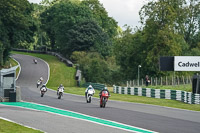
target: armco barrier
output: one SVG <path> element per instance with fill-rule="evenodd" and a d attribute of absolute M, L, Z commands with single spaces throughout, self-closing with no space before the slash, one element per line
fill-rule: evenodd
<path fill-rule="evenodd" d="M 87 82 L 81 86 L 86 88 L 90 85 L 92 85 L 93 88 L 99 90 L 103 89 L 105 86 L 104 84 L 96 83 Z"/>
<path fill-rule="evenodd" d="M 200 104 L 200 94 L 192 94 L 194 93 L 178 90 L 165 90 L 157 89 L 145 88 L 137 87 L 139 88 L 129 87 L 125 87 L 115 86 L 113 87 L 113 91 L 114 93 L 123 94 L 127 94 L 132 95 L 143 96 L 155 98 L 166 99 L 170 99 L 180 101 L 191 104 Z"/>
<path fill-rule="evenodd" d="M 23 52 L 34 53 L 49 54 L 57 57 L 60 61 L 64 62 L 67 66 L 72 67 L 73 65 L 73 63 L 69 60 L 63 57 L 59 54 L 54 52 L 45 51 L 33 50 L 19 49 L 13 49 L 11 50 L 16 51 Z"/>

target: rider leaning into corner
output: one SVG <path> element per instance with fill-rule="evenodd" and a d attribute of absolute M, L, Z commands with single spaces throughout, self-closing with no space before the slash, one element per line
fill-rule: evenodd
<path fill-rule="evenodd" d="M 64 87 L 61 83 L 57 90 L 57 96 L 58 94 L 59 88 L 62 88 L 64 92 Z"/>
<path fill-rule="evenodd" d="M 40 88 L 40 92 L 42 88 L 45 88 L 46 89 L 45 93 L 47 90 L 47 88 L 45 84 L 43 84 Z"/>
<path fill-rule="evenodd" d="M 86 88 L 85 93 L 85 97 L 87 97 L 88 90 L 92 89 L 93 91 L 93 96 L 95 92 L 95 91 L 93 87 L 91 86 L 93 85 L 90 85 Z"/>
<path fill-rule="evenodd" d="M 100 91 L 99 95 L 101 99 L 101 95 L 103 91 L 107 91 L 110 98 L 110 95 L 111 97 L 109 90 L 108 91 L 107 87 L 105 87 Z"/>

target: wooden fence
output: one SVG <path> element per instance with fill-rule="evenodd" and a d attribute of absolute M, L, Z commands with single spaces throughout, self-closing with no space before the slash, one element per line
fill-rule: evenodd
<path fill-rule="evenodd" d="M 183 76 L 169 77 L 165 76 L 167 77 L 151 77 L 149 78 L 150 82 L 148 85 L 155 86 L 162 85 L 160 86 L 165 85 L 181 85 L 192 84 L 192 76 Z M 144 86 L 146 85 L 145 80 L 146 79 L 140 79 L 138 83 L 138 79 L 134 80 L 131 80 L 126 82 L 126 86 L 128 87 L 135 86 Z"/>

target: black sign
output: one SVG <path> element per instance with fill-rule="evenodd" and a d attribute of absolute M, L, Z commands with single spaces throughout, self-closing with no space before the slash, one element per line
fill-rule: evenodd
<path fill-rule="evenodd" d="M 160 71 L 174 71 L 174 57 L 160 57 L 160 64 L 159 62 L 160 66 Z"/>

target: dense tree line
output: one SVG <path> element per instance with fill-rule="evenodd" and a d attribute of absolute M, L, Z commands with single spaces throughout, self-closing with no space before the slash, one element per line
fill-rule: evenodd
<path fill-rule="evenodd" d="M 43 0 L 42 4 L 31 4 L 26 1 L 28 0 L 14 0 L 10 1 L 2 0 L 0 3 L 0 49 L 1 66 L 8 56 L 11 47 L 17 47 L 33 49 L 44 49 L 58 52 L 70 59 L 75 63 L 79 64 L 86 81 L 112 84 L 116 84 L 123 80 L 137 79 L 137 73 L 138 65 L 142 65 L 141 77 L 143 77 L 147 74 L 151 76 L 162 76 L 169 75 L 171 72 L 163 72 L 159 71 L 159 56 L 200 55 L 200 4 L 199 0 L 181 0 L 177 1 L 171 0 L 152 0 L 142 7 L 139 13 L 141 21 L 142 27 L 138 27 L 133 30 L 132 27 L 126 26 L 123 32 L 112 17 L 109 17 L 107 12 L 101 3 L 97 0 Z"/>
<path fill-rule="evenodd" d="M 11 48 L 11 47 L 15 47 L 18 45 L 19 45 L 24 42 L 29 42 L 27 43 L 33 42 L 33 35 L 36 28 L 34 24 L 31 19 L 31 12 L 33 8 L 32 7 L 30 3 L 26 0 L 1 0 L 0 3 L 0 66 L 4 66 L 3 65 L 8 58 Z"/>
<path fill-rule="evenodd" d="M 115 50 L 116 60 L 121 67 L 121 71 L 124 72 L 126 78 L 129 79 L 137 78 L 137 69 L 138 65 L 142 65 L 142 75 L 148 74 L 152 76 L 163 76 L 170 73 L 159 71 L 159 56 L 173 56 L 196 55 L 200 55 L 200 51 L 199 47 L 200 43 L 200 15 L 200 2 L 197 0 L 188 0 L 190 1 L 182 0 L 177 1 L 171 0 L 160 0 L 158 1 L 152 1 L 142 7 L 140 11 L 140 16 L 143 27 L 137 30 L 136 30 L 134 34 L 131 33 L 130 27 L 128 27 L 126 31 L 124 31 L 121 38 L 118 38 L 118 42 L 116 45 Z"/>

